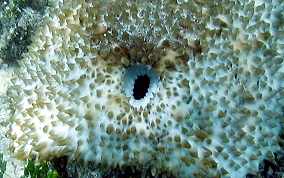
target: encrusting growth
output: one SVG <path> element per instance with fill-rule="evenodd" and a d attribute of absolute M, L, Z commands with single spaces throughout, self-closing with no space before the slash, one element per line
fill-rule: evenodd
<path fill-rule="evenodd" d="M 9 138 L 13 140 L 10 149 L 18 159 L 34 158 L 38 160 L 44 160 L 54 156 L 66 155 L 70 158 L 103 165 L 106 170 L 116 167 L 123 169 L 127 166 L 144 172 L 149 171 L 155 176 L 159 175 L 181 177 L 202 177 L 206 176 L 227 177 L 243 177 L 248 173 L 255 173 L 262 159 L 274 160 L 273 152 L 280 149 L 278 143 L 283 121 L 283 79 L 284 75 L 283 58 L 283 16 L 282 11 L 284 4 L 280 1 L 248 1 L 242 0 L 232 1 L 226 0 L 221 2 L 196 0 L 190 1 L 117 1 L 113 0 L 103 1 L 63 0 L 65 1 L 53 1 L 44 20 L 44 24 L 33 37 L 29 50 L 18 63 L 22 68 L 14 70 L 17 77 L 12 80 L 13 85 L 8 91 L 11 112 Z"/>

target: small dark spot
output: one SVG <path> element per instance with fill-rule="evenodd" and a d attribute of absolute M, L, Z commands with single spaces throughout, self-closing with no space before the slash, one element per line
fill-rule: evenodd
<path fill-rule="evenodd" d="M 186 102 L 188 105 L 192 100 L 192 96 L 190 96 Z"/>
<path fill-rule="evenodd" d="M 144 76 L 138 76 L 138 77 L 135 81 L 133 91 L 133 95 L 135 100 L 139 100 L 145 97 L 147 92 L 148 92 L 148 90 L 150 83 L 150 78 L 146 75 L 142 75 Z"/>

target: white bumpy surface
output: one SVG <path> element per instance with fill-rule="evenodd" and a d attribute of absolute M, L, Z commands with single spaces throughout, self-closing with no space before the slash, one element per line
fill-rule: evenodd
<path fill-rule="evenodd" d="M 280 134 L 283 120 L 283 79 L 284 75 L 283 58 L 283 14 L 284 4 L 281 0 L 251 1 L 244 0 L 228 1 L 179 0 L 149 1 L 99 1 L 66 0 L 53 1 L 42 26 L 32 40 L 29 50 L 18 63 L 22 67 L 14 71 L 18 77 L 12 80 L 13 84 L 8 93 L 11 112 L 9 138 L 15 141 L 9 146 L 15 157 L 22 159 L 33 157 L 40 160 L 57 156 L 68 155 L 70 159 L 77 159 L 102 165 L 107 169 L 118 166 L 122 169 L 128 166 L 140 170 L 145 174 L 148 169 L 155 176 L 159 175 L 181 177 L 202 177 L 206 175 L 212 177 L 243 177 L 247 174 L 257 172 L 259 164 L 263 159 L 274 160 L 273 152 L 279 149 Z M 140 107 L 134 107 L 129 103 L 131 99 L 124 94 L 123 80 L 127 67 L 138 64 L 143 64 L 154 70 L 158 74 L 157 89 L 148 102 Z"/>

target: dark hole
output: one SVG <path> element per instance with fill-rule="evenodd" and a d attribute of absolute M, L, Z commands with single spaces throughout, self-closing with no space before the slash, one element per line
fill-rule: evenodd
<path fill-rule="evenodd" d="M 138 77 L 135 81 L 134 85 L 133 94 L 135 100 L 139 100 L 145 97 L 146 94 L 148 90 L 150 82 L 150 78 L 146 75 L 142 75 L 144 76 L 138 76 Z"/>

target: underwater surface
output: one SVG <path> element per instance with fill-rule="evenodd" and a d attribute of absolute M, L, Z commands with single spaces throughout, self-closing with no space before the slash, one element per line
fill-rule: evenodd
<path fill-rule="evenodd" d="M 207 2 L 199 1 L 164 1 L 160 2 L 110 1 L 106 3 L 99 1 L 53 1 L 47 4 L 39 0 L 41 6 L 37 7 L 27 1 L 3 1 L 1 12 L 0 67 L 0 87 L 1 150 L 7 163 L 4 177 L 19 177 L 24 174 L 24 168 L 28 158 L 32 158 L 40 162 L 55 157 L 51 164 L 62 175 L 117 177 L 129 174 L 134 177 L 145 176 L 202 177 L 206 176 L 229 177 L 243 176 L 252 177 L 282 177 L 283 162 L 282 139 L 283 107 L 283 32 L 283 3 L 279 1 L 217 1 Z M 72 160 L 77 160 L 88 166 L 87 169 Z M 65 166 L 57 166 L 58 162 Z"/>

